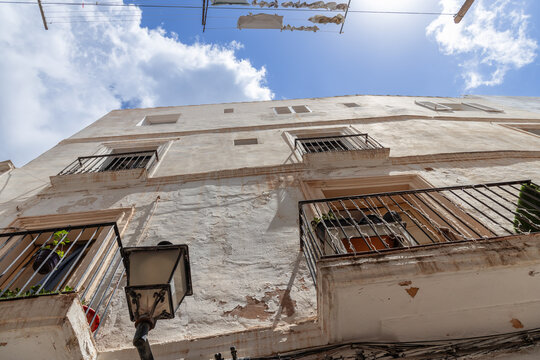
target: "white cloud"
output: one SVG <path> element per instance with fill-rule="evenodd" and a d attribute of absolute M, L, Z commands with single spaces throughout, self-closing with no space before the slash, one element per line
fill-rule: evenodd
<path fill-rule="evenodd" d="M 477 0 L 460 24 L 454 24 L 452 17 L 446 16 L 441 16 L 432 22 L 426 29 L 427 35 L 435 38 L 442 52 L 447 55 L 455 55 L 459 56 L 463 70 L 462 75 L 465 81 L 465 88 L 470 89 L 482 86 L 492 86 L 501 84 L 507 72 L 513 69 L 518 69 L 534 61 L 538 45 L 536 41 L 528 36 L 528 16 L 523 12 L 524 2 L 508 0 Z M 443 13 L 456 13 L 462 4 L 464 0 L 440 0 Z"/>
<path fill-rule="evenodd" d="M 176 34 L 167 34 L 162 29 L 152 30 L 140 27 L 141 10 L 135 7 L 125 8 L 137 22 L 102 22 L 108 17 L 101 17 L 99 22 L 60 24 L 71 19 L 59 19 L 51 24 L 48 31 L 44 31 L 37 5 L 3 5 L 0 12 L 0 80 L 0 160 L 10 159 L 20 165 L 112 110 L 119 108 L 126 103 L 140 107 L 273 99 L 274 95 L 265 83 L 266 71 L 264 67 L 257 69 L 247 59 L 239 59 L 235 52 L 242 47 L 236 42 L 223 46 L 196 43 L 192 45 L 183 44 Z M 97 10 L 104 15 L 118 13 L 118 8 L 100 8 L 87 6 L 88 15 Z M 73 13 L 54 13 L 60 10 L 65 11 L 66 7 L 48 7 L 46 11 L 50 18 Z M 87 20 L 97 19 L 85 14 Z M 80 17 L 70 21 L 81 21 Z"/>

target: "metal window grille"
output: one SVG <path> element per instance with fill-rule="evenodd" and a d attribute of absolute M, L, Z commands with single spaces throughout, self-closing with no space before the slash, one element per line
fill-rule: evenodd
<path fill-rule="evenodd" d="M 380 149 L 384 148 L 382 145 L 366 134 L 352 134 L 348 135 L 326 136 L 303 138 L 295 138 L 295 149 L 299 149 L 303 154 L 310 153 L 330 152 L 341 151 L 365 150 Z"/>
<path fill-rule="evenodd" d="M 157 150 L 152 150 L 148 151 L 141 151 L 121 153 L 87 156 L 80 157 L 61 171 L 58 175 L 80 174 L 87 173 L 93 173 L 111 171 L 129 170 L 146 168 L 148 171 L 159 160 Z"/>
<path fill-rule="evenodd" d="M 403 251 L 415 247 L 488 239 L 540 232 L 540 187 L 529 180 L 402 191 L 324 199 L 301 201 L 299 207 L 300 242 L 312 276 L 316 282 L 316 262 L 322 258 L 359 254 L 372 255 L 391 250 Z"/>
<path fill-rule="evenodd" d="M 124 273 L 117 273 L 122 266 L 121 252 L 122 246 L 117 224 L 113 222 L 78 226 L 67 226 L 63 228 L 53 228 L 7 233 L 0 233 L 0 300 L 75 291 L 79 293 L 91 329 L 95 336 L 101 324 L 105 319 L 111 301 Z"/>

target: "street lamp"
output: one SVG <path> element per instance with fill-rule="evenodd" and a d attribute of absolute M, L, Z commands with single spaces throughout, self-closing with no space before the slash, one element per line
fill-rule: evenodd
<path fill-rule="evenodd" d="M 149 331 L 154 328 L 156 321 L 160 319 L 171 319 L 175 317 L 175 313 L 185 296 L 192 295 L 192 290 L 188 248 L 188 245 L 173 245 L 169 243 L 165 244 L 161 243 L 157 246 L 131 247 L 123 248 L 122 255 L 127 274 L 127 284 L 125 290 L 131 321 L 135 321 L 136 331 L 133 342 L 139 353 L 141 360 L 154 360 L 147 337 Z"/>

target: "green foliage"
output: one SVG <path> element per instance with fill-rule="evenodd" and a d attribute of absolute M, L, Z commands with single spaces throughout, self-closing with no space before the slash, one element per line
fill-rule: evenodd
<path fill-rule="evenodd" d="M 534 184 L 523 184 L 520 190 L 515 219 L 514 220 L 514 228 L 517 233 L 522 233 L 535 232 L 540 230 L 540 210 L 537 209 L 540 208 L 540 187 Z"/>
<path fill-rule="evenodd" d="M 62 290 L 58 291 L 50 291 L 42 289 L 38 292 L 41 285 L 34 285 L 28 290 L 20 294 L 22 295 L 17 296 L 20 290 L 19 288 L 12 290 L 8 289 L 0 298 L 1 299 L 21 297 L 26 297 L 36 295 L 43 295 L 54 294 L 70 292 L 74 289 L 69 286 L 65 286 Z M 0 288 L 0 292 L 2 291 Z"/>
<path fill-rule="evenodd" d="M 70 243 L 70 242 L 67 238 L 68 231 L 64 230 L 56 231 L 53 235 L 52 241 L 52 245 L 47 245 L 42 248 L 46 249 L 50 249 L 49 250 L 55 247 L 59 244 L 60 246 L 61 247 L 57 248 L 55 252 L 59 255 L 60 258 L 63 258 L 65 254 L 64 249 L 64 245 L 66 245 Z"/>
<path fill-rule="evenodd" d="M 336 218 L 332 210 L 331 210 L 326 213 L 327 214 L 322 214 L 322 216 L 321 218 L 317 217 L 313 217 L 315 218 L 311 221 L 311 225 L 314 227 L 316 227 L 321 221 L 330 220 L 336 220 Z"/>

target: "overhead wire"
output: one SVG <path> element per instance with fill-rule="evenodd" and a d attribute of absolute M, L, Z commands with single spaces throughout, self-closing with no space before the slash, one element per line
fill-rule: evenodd
<path fill-rule="evenodd" d="M 141 13 L 138 8 L 157 9 L 167 9 L 167 11 L 182 10 L 199 10 L 203 7 L 198 5 L 167 3 L 153 4 L 138 2 L 125 3 L 123 2 L 94 2 L 96 3 L 74 2 L 42 1 L 42 5 L 47 9 L 48 20 L 51 24 L 82 23 L 86 22 L 90 23 L 125 22 L 136 22 L 140 21 Z M 324 12 L 328 13 L 343 12 L 340 10 L 332 10 L 289 8 L 274 8 L 240 7 L 230 6 L 232 7 L 212 7 L 212 10 L 234 10 L 238 11 L 247 10 L 253 11 L 288 12 L 315 12 L 319 13 Z M 432 12 L 407 11 L 370 10 L 348 10 L 348 13 L 359 14 L 379 14 L 402 15 L 424 15 L 439 16 L 443 15 L 454 16 L 454 13 Z M 159 17 L 164 18 L 182 16 L 192 16 L 196 18 L 200 17 L 200 13 L 187 13 L 171 15 L 169 14 L 157 14 L 146 11 L 143 17 Z M 35 5 L 35 2 L 31 1 L 0 0 L 0 4 L 10 4 Z M 108 13 L 98 10 L 99 7 L 106 8 L 125 8 L 122 10 Z M 207 18 L 222 19 L 235 19 L 237 16 L 210 16 Z M 83 8 L 76 10 L 69 10 L 59 9 L 63 6 L 80 6 Z M 212 30 L 223 29 L 238 29 L 235 27 L 228 28 L 220 27 L 208 28 Z M 319 32 L 329 32 L 333 33 L 338 31 L 319 30 Z M 61 14 L 67 14 L 73 14 L 75 15 L 62 16 Z M 85 10 L 84 6 L 92 8 Z M 292 20 L 305 20 L 303 19 L 289 19 Z"/>
<path fill-rule="evenodd" d="M 202 6 L 192 5 L 168 4 L 157 4 L 135 3 L 103 3 L 97 2 L 93 3 L 75 2 L 42 2 L 42 5 L 82 6 L 124 7 L 129 7 L 134 6 L 144 8 L 168 8 L 191 9 L 202 9 Z M 456 15 L 452 13 L 434 12 L 406 11 L 371 10 L 349 10 L 349 13 L 380 14 L 391 14 L 414 15 L 442 15 L 453 16 Z M 212 10 L 245 10 L 270 11 L 274 12 L 279 11 L 316 12 L 321 13 L 320 9 L 283 8 L 267 8 L 245 7 L 212 7 Z M 0 4 L 30 4 L 35 5 L 35 2 L 31 1 L 22 1 L 0 0 Z M 340 10 L 321 10 L 324 12 L 343 12 Z"/>

